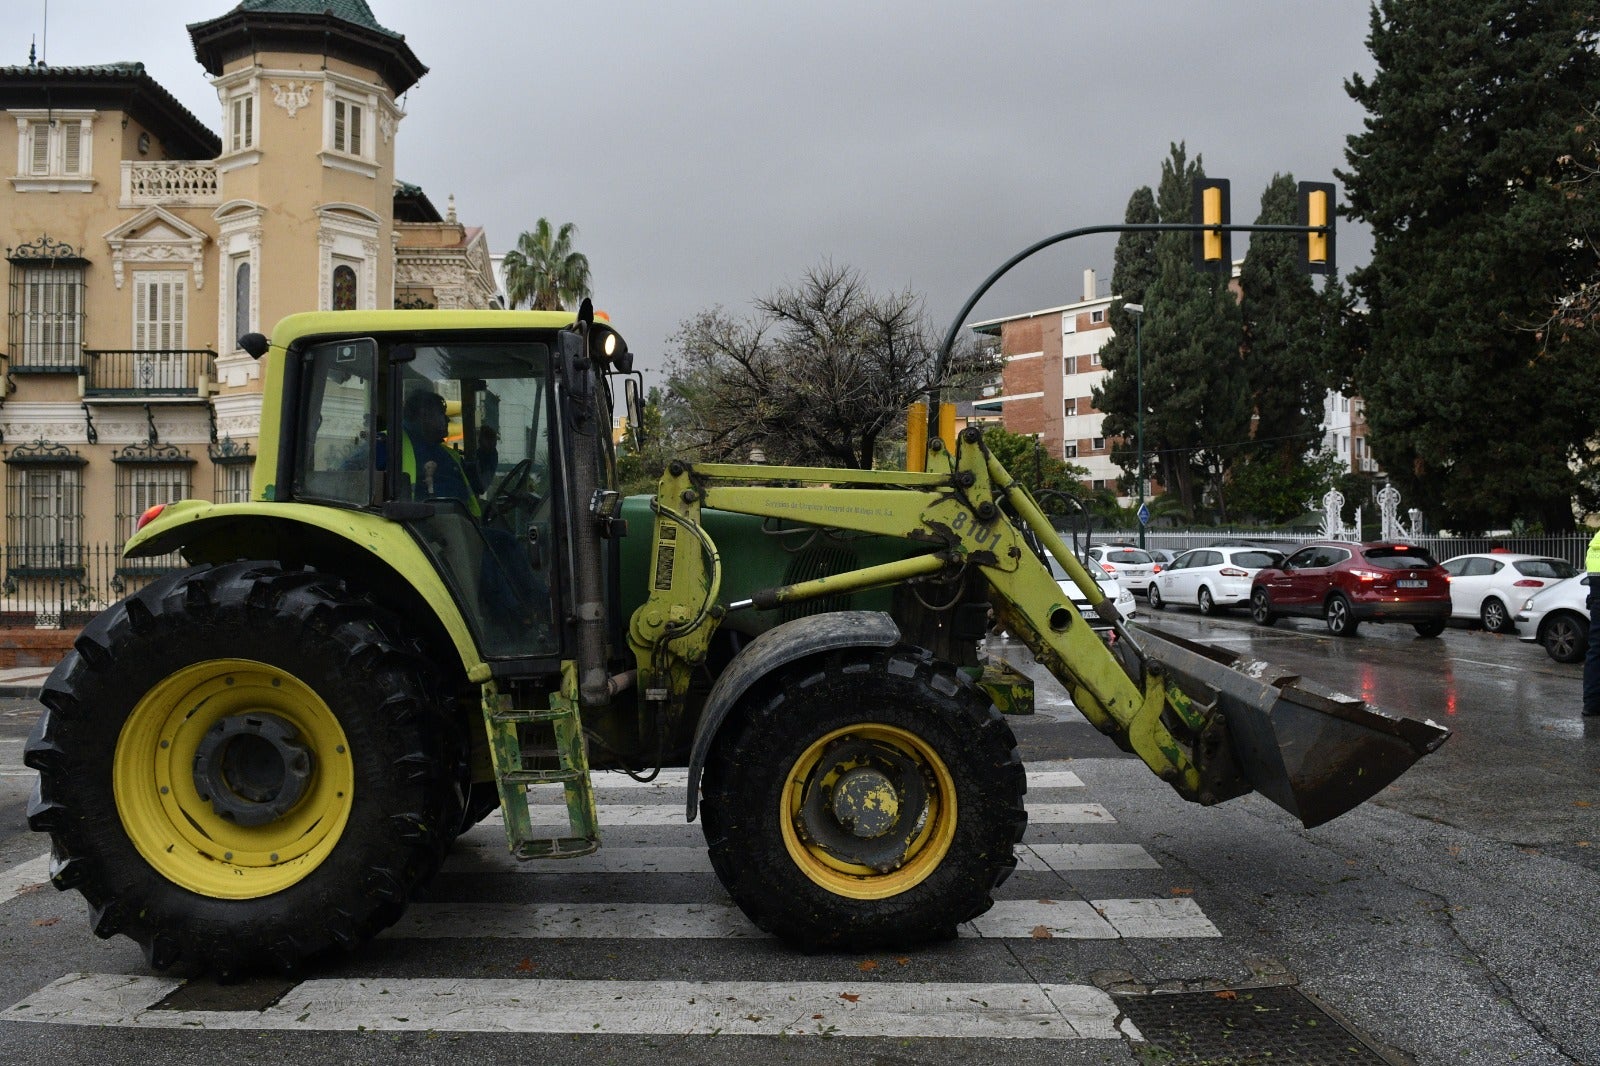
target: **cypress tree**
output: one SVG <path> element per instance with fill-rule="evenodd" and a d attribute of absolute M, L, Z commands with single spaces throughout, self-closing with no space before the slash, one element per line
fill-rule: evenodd
<path fill-rule="evenodd" d="M 1250 396 L 1241 352 L 1242 320 L 1226 274 L 1206 274 L 1193 270 L 1190 234 L 1125 234 L 1119 246 L 1112 287 L 1123 299 L 1144 304 L 1142 329 L 1144 421 L 1144 453 L 1151 472 L 1191 515 L 1208 508 L 1218 517 L 1226 517 L 1225 471 L 1229 446 L 1249 436 Z M 1112 455 L 1131 478 L 1136 469 L 1138 346 L 1132 319 L 1119 307 L 1120 335 L 1101 355 L 1109 376 L 1095 392 L 1095 406 L 1106 414 L 1105 433 L 1123 437 Z M 1190 218 L 1193 181 L 1205 177 L 1201 159 L 1188 161 L 1184 144 L 1172 144 L 1154 204 L 1157 222 L 1184 222 Z M 1130 213 L 1147 210 L 1152 198 L 1144 188 L 1130 200 Z"/>
<path fill-rule="evenodd" d="M 1366 303 L 1365 347 L 1353 375 L 1365 403 L 1375 453 L 1410 505 L 1422 506 L 1434 524 L 1462 531 L 1505 527 L 1520 518 L 1554 531 L 1573 527 L 1573 501 L 1588 470 L 1600 403 L 1600 358 L 1594 330 L 1551 325 L 1551 305 L 1594 269 L 1593 239 L 1600 230 L 1600 197 L 1572 195 L 1570 161 L 1584 147 L 1584 125 L 1600 94 L 1600 56 L 1591 0 L 1379 0 L 1372 10 L 1368 45 L 1378 65 L 1371 82 L 1353 75 L 1345 89 L 1368 113 L 1364 131 L 1347 139 L 1346 213 L 1370 223 L 1376 240 L 1371 265 L 1352 274 L 1353 287 Z"/>

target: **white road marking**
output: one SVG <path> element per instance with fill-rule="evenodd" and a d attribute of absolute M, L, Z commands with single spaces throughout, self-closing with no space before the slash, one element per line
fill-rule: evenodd
<path fill-rule="evenodd" d="M 391 939 L 757 939 L 766 937 L 733 903 L 571 903 L 517 904 L 464 902 L 460 903 L 414 903 L 396 925 L 381 935 Z M 1129 939 L 1217 937 L 1221 935 L 1190 898 L 1087 901 L 1077 900 L 1002 900 L 980 917 L 958 928 L 963 937 L 1025 939 L 1043 935 L 1071 939 Z"/>
<path fill-rule="evenodd" d="M 169 978 L 78 973 L 65 976 L 0 1014 L 0 1020 L 141 1028 L 282 1031 L 414 1031 L 644 1034 L 656 1036 L 701 1034 L 910 1038 L 1142 1040 L 1105 992 L 1091 986 L 1055 984 L 705 981 L 584 981 L 489 979 L 381 978 L 303 981 L 277 1003 L 260 1011 L 151 1010 L 182 983 Z"/>
<path fill-rule="evenodd" d="M 612 789 L 645 789 L 655 792 L 665 793 L 675 789 L 682 791 L 687 788 L 687 770 L 682 768 L 663 768 L 652 781 L 642 782 L 621 773 L 596 771 L 591 774 L 591 781 L 596 791 L 606 791 Z M 1063 760 L 1043 760 L 1026 764 L 1029 789 L 1048 788 L 1083 788 L 1082 780 L 1067 767 L 1069 763 Z M 530 787 L 530 795 L 542 797 L 560 794 L 560 785 L 538 785 Z"/>
<path fill-rule="evenodd" d="M 1221 932 L 1205 917 L 1198 904 L 1191 897 L 1159 899 L 1120 899 L 1095 901 L 1094 906 L 1118 932 L 1123 938 L 1178 938 L 1221 937 Z"/>
<path fill-rule="evenodd" d="M 510 856 L 502 833 L 485 830 L 460 838 L 444 869 L 449 873 L 614 874 L 713 874 L 711 865 L 704 847 L 632 847 L 603 845 L 595 854 L 568 859 L 523 861 Z M 1140 844 L 1042 844 L 1020 845 L 1016 852 L 1019 870 L 1034 872 L 1103 870 L 1158 869 L 1159 865 Z"/>
<path fill-rule="evenodd" d="M 146 975 L 70 974 L 0 1013 L 0 1020 L 147 1028 L 236 1029 L 266 1031 L 398 1031 L 783 1035 L 1016 1039 L 1141 1039 L 1103 991 L 1080 985 L 922 983 L 871 981 L 859 987 L 835 982 L 572 981 L 408 978 L 307 981 L 262 1011 L 154 1010 L 182 982 Z M 385 937 L 391 940 L 601 938 L 640 940 L 766 939 L 730 901 L 704 903 L 416 903 Z M 958 931 L 967 940 L 1181 938 L 1221 936 L 1192 898 L 1085 900 L 1004 900 Z M 521 863 L 506 854 L 499 826 L 485 825 L 464 836 L 446 864 L 447 871 L 466 874 L 503 871 L 645 874 L 711 872 L 704 847 L 611 847 L 575 860 Z M 676 771 L 649 785 L 601 775 L 598 790 L 630 789 L 619 798 L 663 801 L 601 804 L 601 823 L 618 829 L 682 824 L 684 773 Z M 1018 847 L 1019 869 L 1040 872 L 1098 869 L 1160 869 L 1148 852 L 1135 844 L 1041 843 Z M 1029 803 L 1030 822 L 1037 825 L 1115 822 L 1099 803 Z M 45 854 L 0 874 L 0 903 L 48 879 L 50 857 Z M 1065 761 L 1028 766 L 1031 790 L 1080 789 L 1084 783 Z M 532 805 L 537 820 L 565 823 L 565 806 L 554 802 Z M 542 792 L 557 801 L 559 788 Z"/>
<path fill-rule="evenodd" d="M 1446 661 L 1463 663 L 1506 670 L 1520 671 L 1524 668 L 1521 664 L 1512 664 L 1475 660 L 1457 657 L 1446 657 Z"/>
<path fill-rule="evenodd" d="M 576 858 L 522 861 L 510 855 L 503 832 L 460 838 L 444 867 L 447 873 L 470 872 L 556 874 L 578 873 L 589 874 L 711 874 L 713 871 L 705 847 L 615 847 L 603 845 L 598 852 Z"/>
<path fill-rule="evenodd" d="M 627 824 L 634 826 L 687 825 L 684 808 L 676 803 L 659 804 L 598 804 L 597 811 L 601 827 Z M 1116 822 L 1109 811 L 1098 803 L 1045 803 L 1026 805 L 1030 824 L 1107 824 Z M 569 825 L 569 816 L 566 807 L 552 804 L 530 804 L 531 825 L 544 827 Z"/>
<path fill-rule="evenodd" d="M 29 860 L 0 873 L 0 905 L 36 887 L 48 883 L 50 879 L 50 857 L 47 853 L 36 858 Z"/>
<path fill-rule="evenodd" d="M 1071 870 L 1159 869 L 1159 864 L 1142 846 L 1135 844 L 1114 844 L 1069 843 L 1065 844 L 1035 844 L 1023 845 L 1018 848 L 1019 869 L 1064 871 Z"/>
<path fill-rule="evenodd" d="M 1081 788 L 1085 785 L 1075 772 L 1067 771 L 1058 771 L 1034 770 L 1030 767 L 1027 774 L 1027 783 L 1029 790 L 1053 788 Z"/>

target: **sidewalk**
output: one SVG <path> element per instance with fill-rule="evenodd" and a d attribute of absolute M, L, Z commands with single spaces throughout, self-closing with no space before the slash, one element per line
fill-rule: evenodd
<path fill-rule="evenodd" d="M 52 671 L 53 666 L 0 668 L 0 698 L 37 698 L 43 683 Z"/>

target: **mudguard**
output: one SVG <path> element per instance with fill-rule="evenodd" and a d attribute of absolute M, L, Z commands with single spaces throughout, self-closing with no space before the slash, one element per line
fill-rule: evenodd
<path fill-rule="evenodd" d="M 900 629 L 889 614 L 871 611 L 842 611 L 804 617 L 781 624 L 764 633 L 738 652 L 714 684 L 699 720 L 689 762 L 687 784 L 687 820 L 693 822 L 697 816 L 699 779 L 712 743 L 724 720 L 753 684 L 784 665 L 818 654 L 847 647 L 891 647 L 901 641 Z"/>
<path fill-rule="evenodd" d="M 356 510 L 308 504 L 251 502 L 219 505 L 197 500 L 184 500 L 169 504 L 132 536 L 123 549 L 128 557 L 158 555 L 177 550 L 191 563 L 221 563 L 240 558 L 277 558 L 275 543 L 309 527 L 342 539 L 412 588 L 436 617 L 472 680 L 487 680 L 488 674 L 466 622 L 434 565 L 403 527 L 380 516 Z"/>

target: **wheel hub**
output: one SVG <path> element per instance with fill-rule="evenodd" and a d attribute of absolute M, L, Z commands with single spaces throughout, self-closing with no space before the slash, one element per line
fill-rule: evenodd
<path fill-rule="evenodd" d="M 879 838 L 893 826 L 898 816 L 900 801 L 899 794 L 887 776 L 875 769 L 863 767 L 850 770 L 840 780 L 834 789 L 833 806 L 835 816 L 841 825 L 859 838 Z"/>
<path fill-rule="evenodd" d="M 927 816 L 927 793 L 920 770 L 912 758 L 888 745 L 851 739 L 834 747 L 820 762 L 806 788 L 799 813 L 799 827 L 816 846 L 839 861 L 889 873 L 905 863 L 908 849 L 921 831 Z"/>
<path fill-rule="evenodd" d="M 200 742 L 194 756 L 193 782 L 201 800 L 210 803 L 218 816 L 242 826 L 260 826 L 286 815 L 307 794 L 313 770 L 313 758 L 293 725 L 275 714 L 260 713 L 227 716 L 215 722 Z"/>

